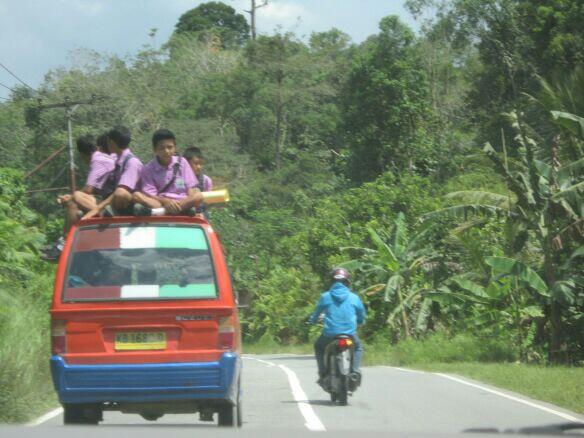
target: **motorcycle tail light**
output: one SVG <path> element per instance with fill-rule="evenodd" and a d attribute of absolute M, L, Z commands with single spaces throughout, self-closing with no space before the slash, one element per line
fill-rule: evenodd
<path fill-rule="evenodd" d="M 338 340 L 338 347 L 345 348 L 349 347 L 353 345 L 353 341 L 350 339 L 343 338 Z"/>

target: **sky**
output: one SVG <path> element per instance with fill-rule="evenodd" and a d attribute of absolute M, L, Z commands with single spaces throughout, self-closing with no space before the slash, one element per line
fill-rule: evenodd
<path fill-rule="evenodd" d="M 135 53 L 146 44 L 160 45 L 166 42 L 173 31 L 176 23 L 182 14 L 204 2 L 199 0 L 0 0 L 0 63 L 7 68 L 24 82 L 34 88 L 40 84 L 47 72 L 61 66 L 70 67 L 72 59 L 71 53 L 80 48 L 91 49 L 103 54 L 113 54 L 121 56 Z M 324 31 L 335 27 L 349 34 L 354 42 L 359 43 L 378 30 L 378 23 L 382 17 L 393 14 L 398 15 L 414 29 L 416 24 L 403 7 L 404 0 L 270 0 L 268 5 L 258 10 L 257 19 L 258 33 L 269 34 L 279 28 L 284 31 L 292 31 L 304 39 L 314 32 Z M 21 83 L 0 66 L 0 98 L 10 97 L 10 90 L 4 86 L 13 87 Z M 247 17 L 243 10 L 249 9 L 250 0 L 222 0 Z M 153 41 L 148 35 L 152 28 L 158 29 Z"/>

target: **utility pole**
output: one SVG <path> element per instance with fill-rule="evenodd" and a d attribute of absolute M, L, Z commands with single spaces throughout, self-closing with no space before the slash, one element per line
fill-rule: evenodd
<path fill-rule="evenodd" d="M 256 5 L 256 0 L 251 0 L 251 10 L 245 12 L 250 14 L 251 18 L 251 28 L 252 40 L 254 40 L 255 42 L 257 32 L 256 31 L 256 10 L 260 8 L 264 7 L 268 5 L 269 0 L 262 0 L 262 4 Z"/>
<path fill-rule="evenodd" d="M 72 118 L 73 114 L 80 105 L 93 105 L 96 100 L 96 96 L 92 95 L 91 100 L 71 101 L 69 97 L 65 97 L 64 101 L 59 103 L 43 105 L 39 105 L 39 110 L 57 108 L 65 108 L 67 120 L 68 138 L 69 164 L 71 187 L 72 194 L 76 189 L 75 165 L 74 156 L 72 130 Z"/>

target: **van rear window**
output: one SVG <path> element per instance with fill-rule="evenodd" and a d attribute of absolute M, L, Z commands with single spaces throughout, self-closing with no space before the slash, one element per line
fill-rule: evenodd
<path fill-rule="evenodd" d="M 196 226 L 169 226 L 162 224 L 154 226 L 129 226 L 119 225 L 86 227 L 78 230 L 70 257 L 63 296 L 64 301 L 165 300 L 172 299 L 206 299 L 218 297 L 212 261 L 207 240 L 203 230 Z"/>

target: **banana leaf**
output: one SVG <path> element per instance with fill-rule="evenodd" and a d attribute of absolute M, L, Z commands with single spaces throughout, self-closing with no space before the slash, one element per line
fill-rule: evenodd
<path fill-rule="evenodd" d="M 399 290 L 405 279 L 399 274 L 395 274 L 390 277 L 386 284 L 385 291 L 384 300 L 388 302 L 392 300 L 393 297 Z"/>
<path fill-rule="evenodd" d="M 370 227 L 367 227 L 367 230 L 381 257 L 382 262 L 387 265 L 390 270 L 396 272 L 399 268 L 399 262 L 396 256 L 390 247 L 385 243 L 374 229 Z"/>
<path fill-rule="evenodd" d="M 544 297 L 549 297 L 550 293 L 546 284 L 542 278 L 532 269 L 520 261 L 505 257 L 486 257 L 485 262 L 494 269 L 492 271 L 515 276 Z"/>
<path fill-rule="evenodd" d="M 423 287 L 418 289 L 415 289 L 410 291 L 406 297 L 401 303 L 397 305 L 387 318 L 387 323 L 393 326 L 393 322 L 396 316 L 405 308 L 419 295 L 424 291 Z"/>
<path fill-rule="evenodd" d="M 428 320 L 431 314 L 432 300 L 428 299 L 429 298 L 424 298 L 421 305 L 417 315 L 415 327 L 416 332 L 419 333 L 425 332 L 427 330 Z"/>
<path fill-rule="evenodd" d="M 578 116 L 570 113 L 558 111 L 551 111 L 553 121 L 558 125 L 566 129 L 574 135 L 579 137 L 580 139 L 584 139 L 584 118 Z"/>
<path fill-rule="evenodd" d="M 492 299 L 485 291 L 484 287 L 467 279 L 463 277 L 458 276 L 451 279 L 459 286 L 459 287 L 469 292 L 478 297 L 488 299 Z"/>
<path fill-rule="evenodd" d="M 470 215 L 481 215 L 494 216 L 498 214 L 507 214 L 509 213 L 508 209 L 501 208 L 496 206 L 476 204 L 466 204 L 462 205 L 458 205 L 437 210 L 427 213 L 421 216 L 423 222 L 430 220 L 445 219 L 462 219 L 466 221 Z"/>
<path fill-rule="evenodd" d="M 460 200 L 463 204 L 478 205 L 486 205 L 498 207 L 509 208 L 508 202 L 509 200 L 509 196 L 491 192 L 476 190 L 465 190 L 463 191 L 451 192 L 444 196 L 447 199 Z"/>

